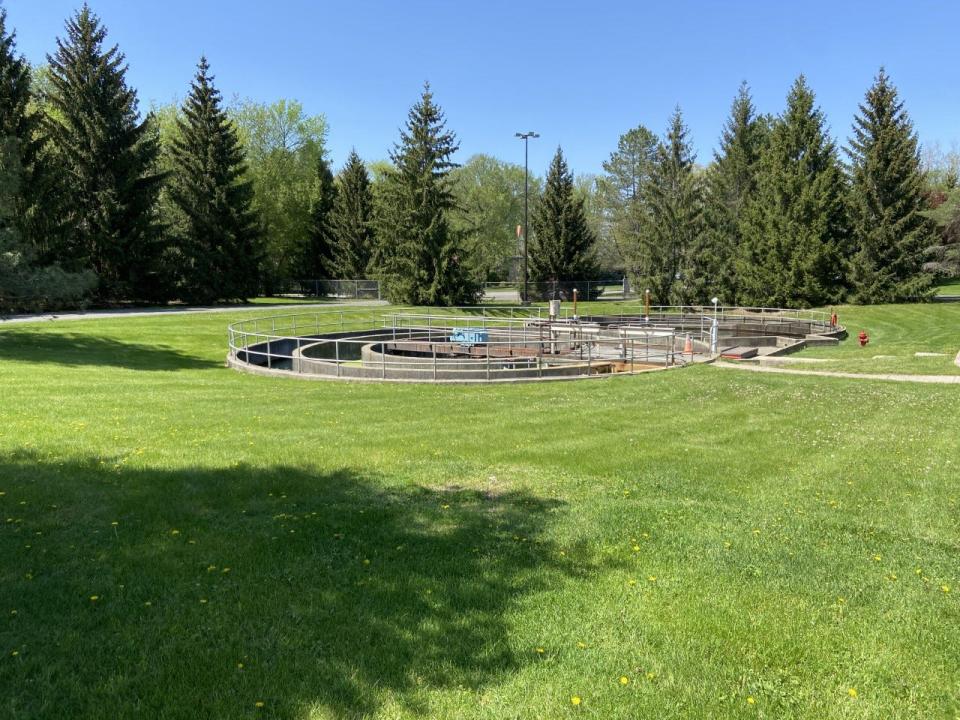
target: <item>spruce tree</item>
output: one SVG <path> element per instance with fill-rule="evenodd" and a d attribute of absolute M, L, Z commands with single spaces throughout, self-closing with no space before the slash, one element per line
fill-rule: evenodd
<path fill-rule="evenodd" d="M 385 295 L 391 302 L 424 305 L 461 305 L 476 302 L 480 290 L 469 276 L 459 236 L 452 228 L 448 216 L 454 204 L 448 174 L 455 165 L 451 158 L 459 146 L 453 133 L 446 131 L 444 113 L 434 102 L 428 82 L 420 99 L 411 109 L 399 142 L 390 154 L 393 166 L 384 178 L 377 218 L 377 242 L 374 265 Z"/>
<path fill-rule="evenodd" d="M 243 152 L 234 127 L 222 105 L 221 94 L 215 87 L 206 58 L 201 56 L 196 75 L 177 122 L 178 133 L 171 145 L 172 174 L 170 180 L 170 198 L 182 214 L 183 220 L 177 233 L 180 250 L 180 296 L 190 303 L 207 303 L 217 300 L 243 300 L 257 293 L 257 271 L 258 265 L 256 217 L 251 208 L 253 192 L 251 183 L 245 178 L 246 168 Z"/>
<path fill-rule="evenodd" d="M 592 279 L 596 272 L 596 262 L 594 253 L 595 235 L 588 226 L 583 197 L 579 197 L 575 191 L 574 179 L 559 146 L 549 166 L 544 189 L 535 206 L 531 223 L 532 236 L 528 252 L 529 278 L 534 283 L 551 283 L 554 287 L 554 296 L 567 291 L 566 287 L 556 287 L 557 283 Z"/>
<path fill-rule="evenodd" d="M 166 289 L 158 286 L 159 229 L 154 210 L 163 177 L 155 171 L 159 147 L 157 131 L 149 119 L 140 120 L 135 91 L 126 84 L 124 57 L 116 46 L 104 50 L 106 30 L 86 4 L 66 24 L 66 39 L 57 38 L 57 52 L 46 58 L 50 67 L 49 113 L 45 123 L 62 177 L 64 237 L 58 252 L 74 269 L 92 268 L 98 275 L 100 284 L 98 292 L 101 299 L 159 299 Z"/>
<path fill-rule="evenodd" d="M 742 226 L 743 238 L 737 264 L 741 303 L 769 306 L 815 306 L 839 301 L 845 293 L 845 262 L 849 239 L 848 223 L 844 202 L 844 183 L 834 142 L 828 137 L 823 114 L 815 105 L 814 95 L 801 74 L 788 93 L 786 110 L 774 123 L 760 160 L 756 192 L 746 211 Z"/>
<path fill-rule="evenodd" d="M 51 308 L 77 303 L 92 288 L 94 280 L 89 273 L 69 274 L 41 256 L 48 229 L 44 221 L 55 216 L 49 191 L 52 174 L 47 171 L 38 116 L 29 108 L 32 99 L 30 70 L 26 61 L 15 54 L 15 33 L 7 30 L 5 9 L 0 8 L 0 311 Z"/>
<path fill-rule="evenodd" d="M 697 288 L 694 294 L 699 302 L 707 302 L 711 296 L 719 296 L 724 304 L 736 304 L 738 284 L 735 261 L 742 241 L 741 224 L 746 206 L 756 191 L 758 164 L 768 127 L 767 119 L 757 116 L 748 87 L 744 81 L 732 104 L 730 114 L 722 132 L 719 149 L 715 154 L 713 163 L 706 173 L 705 185 L 704 230 L 692 253 L 697 269 Z"/>
<path fill-rule="evenodd" d="M 367 276 L 374 243 L 372 222 L 373 216 L 373 194 L 369 175 L 363 161 L 353 149 L 338 176 L 338 190 L 330 216 L 330 222 L 333 232 L 335 247 L 335 260 L 338 276 L 349 279 L 361 279 Z"/>
<path fill-rule="evenodd" d="M 931 275 L 923 270 L 924 250 L 935 243 L 935 227 L 923 213 L 926 209 L 923 178 L 916 134 L 896 90 L 882 67 L 859 109 L 847 150 L 851 180 L 849 208 L 851 217 L 853 254 L 850 271 L 853 299 L 860 303 L 903 302 L 925 296 L 931 288 Z"/>
<path fill-rule="evenodd" d="M 336 279 L 341 277 L 336 261 L 336 240 L 332 222 L 332 212 L 338 192 L 330 166 L 322 154 L 317 160 L 317 185 L 311 213 L 311 224 L 303 270 L 309 278 Z"/>
<path fill-rule="evenodd" d="M 697 271 L 689 254 L 700 232 L 702 220 L 702 197 L 699 180 L 695 175 L 695 157 L 681 111 L 678 106 L 671 118 L 666 137 L 658 148 L 656 160 L 645 193 L 648 217 L 647 227 L 640 241 L 636 265 L 640 271 L 637 287 L 650 288 L 654 300 L 660 303 L 683 304 L 691 301 L 693 273 Z"/>

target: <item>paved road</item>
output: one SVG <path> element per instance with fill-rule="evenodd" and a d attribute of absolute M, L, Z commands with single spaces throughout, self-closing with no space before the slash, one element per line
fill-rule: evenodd
<path fill-rule="evenodd" d="M 711 364 L 717 368 L 769 373 L 829 377 L 863 380 L 873 380 L 935 384 L 960 384 L 960 375 L 922 375 L 900 374 L 876 374 L 830 371 L 820 371 L 780 368 L 749 364 L 734 363 L 723 361 L 717 361 Z M 955 361 L 960 365 L 960 354 Z"/>

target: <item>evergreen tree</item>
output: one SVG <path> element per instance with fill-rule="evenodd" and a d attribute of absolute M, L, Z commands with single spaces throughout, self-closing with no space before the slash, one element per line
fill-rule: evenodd
<path fill-rule="evenodd" d="M 307 253 L 303 269 L 309 278 L 332 279 L 341 277 L 336 261 L 336 239 L 332 221 L 332 210 L 336 201 L 337 191 L 333 174 L 326 159 L 321 155 L 317 161 L 317 187 L 311 214 L 311 226 L 307 246 Z"/>
<path fill-rule="evenodd" d="M 639 244 L 636 266 L 639 270 L 638 287 L 649 288 L 655 301 L 660 303 L 683 304 L 691 300 L 691 280 L 696 268 L 691 261 L 690 252 L 700 232 L 702 221 L 702 199 L 699 179 L 695 175 L 695 157 L 681 113 L 678 107 L 671 118 L 665 140 L 658 148 L 656 160 L 645 193 L 648 217 L 646 229 Z"/>
<path fill-rule="evenodd" d="M 49 204 L 47 194 L 49 175 L 43 162 L 38 116 L 31 111 L 31 79 L 28 63 L 15 54 L 15 34 L 7 31 L 5 9 L 0 8 L 0 311 L 47 308 L 77 303 L 92 288 L 95 279 L 88 273 L 70 274 L 51 264 L 41 265 L 37 247 L 44 228 L 44 221 Z"/>
<path fill-rule="evenodd" d="M 637 268 L 632 265 L 637 257 L 637 249 L 648 220 L 647 207 L 643 199 L 657 156 L 658 140 L 655 134 L 641 124 L 620 137 L 617 149 L 603 165 L 605 175 L 598 180 L 597 187 L 600 197 L 604 229 L 621 261 L 626 263 L 631 274 L 637 275 Z"/>
<path fill-rule="evenodd" d="M 851 260 L 850 277 L 854 299 L 861 303 L 898 302 L 912 300 L 926 295 L 931 287 L 931 275 L 923 271 L 924 250 L 935 243 L 934 225 L 923 213 L 926 209 L 923 178 L 916 134 L 896 90 L 882 67 L 856 116 L 848 150 L 851 180 L 850 208 L 854 254 Z"/>
<path fill-rule="evenodd" d="M 152 123 L 139 117 L 136 94 L 126 83 L 124 57 L 116 46 L 103 50 L 106 30 L 87 5 L 66 22 L 67 39 L 57 39 L 57 52 L 47 58 L 50 69 L 49 113 L 46 124 L 62 178 L 64 237 L 56 251 L 75 269 L 92 268 L 100 279 L 99 295 L 103 299 L 159 299 L 167 290 L 159 286 L 157 261 L 160 253 L 159 229 L 154 210 L 163 177 L 155 171 L 158 153 L 158 135 Z"/>
<path fill-rule="evenodd" d="M 401 139 L 390 155 L 393 166 L 384 178 L 376 220 L 378 242 L 373 263 L 387 298 L 392 302 L 425 305 L 453 305 L 470 304 L 477 300 L 479 288 L 469 277 L 458 235 L 451 227 L 448 216 L 454 204 L 448 174 L 455 165 L 451 159 L 458 146 L 455 136 L 446 130 L 443 112 L 433 101 L 433 97 L 427 82 L 420 99 L 410 110 L 405 129 L 401 131 Z"/>
<path fill-rule="evenodd" d="M 180 294 L 184 300 L 194 303 L 208 303 L 219 299 L 243 300 L 257 293 L 257 271 L 258 263 L 256 218 L 251 209 L 253 188 L 245 178 L 246 166 L 236 131 L 221 104 L 221 93 L 215 88 L 206 57 L 201 57 L 196 75 L 177 121 L 178 133 L 171 146 L 172 171 L 169 195 L 183 217 L 177 235 L 180 251 Z"/>
<path fill-rule="evenodd" d="M 743 240 L 738 257 L 737 269 L 741 291 L 739 297 L 741 303 L 769 306 L 815 306 L 838 301 L 843 297 L 845 281 L 845 258 L 848 248 L 849 234 L 844 204 L 844 185 L 835 145 L 826 133 L 825 120 L 804 77 L 799 76 L 788 95 L 786 111 L 774 123 L 760 160 L 756 191 L 742 223 Z"/>
<path fill-rule="evenodd" d="M 370 178 L 364 163 L 356 152 L 352 150 L 344 167 L 338 175 L 338 190 L 330 217 L 335 243 L 335 261 L 339 276 L 348 279 L 366 278 L 374 245 L 373 226 L 373 195 Z"/>
<path fill-rule="evenodd" d="M 532 235 L 528 252 L 529 278 L 534 283 L 553 283 L 580 280 L 589 280 L 596 275 L 596 263 L 594 252 L 595 236 L 588 226 L 583 197 L 576 194 L 573 175 L 569 169 L 560 147 L 558 147 L 548 171 L 543 192 L 535 205 L 531 223 Z"/>
<path fill-rule="evenodd" d="M 705 185 L 704 230 L 692 253 L 697 269 L 697 286 L 694 295 L 698 302 L 706 302 L 711 296 L 718 296 L 726 304 L 736 304 L 738 284 L 735 261 L 742 241 L 741 224 L 747 203 L 756 191 L 758 163 L 768 130 L 767 119 L 757 116 L 748 87 L 744 81 L 732 105 L 730 115 L 721 135 L 719 151 L 715 153 L 714 162 L 707 171 Z"/>

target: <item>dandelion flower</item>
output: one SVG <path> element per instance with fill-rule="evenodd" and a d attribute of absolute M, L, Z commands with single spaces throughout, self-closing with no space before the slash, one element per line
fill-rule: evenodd
<path fill-rule="evenodd" d="M 751 705 L 755 704 L 756 702 L 755 698 L 751 696 L 748 696 L 747 699 L 747 703 Z"/>
<path fill-rule="evenodd" d="M 943 593 L 949 593 L 950 591 L 950 586 L 945 584 L 940 586 Z"/>
<path fill-rule="evenodd" d="M 633 549 L 634 552 L 637 552 L 641 549 L 639 545 L 633 545 L 632 549 Z"/>
<path fill-rule="evenodd" d="M 585 649 L 587 647 L 586 643 L 582 642 L 583 641 L 578 641 L 577 643 L 577 647 L 581 649 Z"/>
<path fill-rule="evenodd" d="M 582 700 L 580 696 L 575 695 L 571 697 L 571 704 L 575 706 L 579 706 L 582 702 Z"/>
<path fill-rule="evenodd" d="M 629 579 L 627 584 L 631 586 L 636 585 L 636 580 L 634 579 Z"/>
<path fill-rule="evenodd" d="M 881 561 L 882 560 L 882 556 L 879 554 L 877 554 L 873 556 L 873 560 L 877 562 Z"/>
<path fill-rule="evenodd" d="M 545 651 L 546 650 L 542 647 L 538 647 L 537 646 L 536 651 L 539 654 L 543 654 Z"/>
<path fill-rule="evenodd" d="M 95 602 L 99 600 L 99 596 L 97 595 L 91 595 L 89 599 L 91 600 L 89 601 Z"/>
<path fill-rule="evenodd" d="M 181 532 L 177 529 L 172 529 L 170 534 L 173 535 L 179 535 L 180 533 Z"/>
<path fill-rule="evenodd" d="M 629 684 L 629 678 L 626 676 L 620 676 L 619 681 L 620 685 L 625 686 Z"/>
<path fill-rule="evenodd" d="M 857 698 L 858 694 L 856 688 L 852 687 L 851 686 L 848 690 L 848 694 L 850 698 Z"/>
<path fill-rule="evenodd" d="M 14 651 L 11 652 L 11 656 L 15 657 L 19 655 L 19 651 L 14 650 Z"/>
<path fill-rule="evenodd" d="M 653 672 L 651 671 L 646 673 L 646 676 L 648 680 L 653 680 L 656 676 L 657 675 Z"/>
<path fill-rule="evenodd" d="M 243 669 L 244 665 L 242 662 L 238 662 L 236 666 L 238 670 L 239 669 Z"/>
<path fill-rule="evenodd" d="M 366 558 L 362 561 L 364 565 L 370 565 L 370 562 L 372 562 L 368 559 Z"/>
<path fill-rule="evenodd" d="M 262 701 L 257 701 L 253 704 L 258 708 L 263 708 L 265 705 L 266 704 Z"/>
<path fill-rule="evenodd" d="M 657 577 L 652 575 L 647 578 L 649 582 L 655 582 L 657 578 L 655 578 Z"/>

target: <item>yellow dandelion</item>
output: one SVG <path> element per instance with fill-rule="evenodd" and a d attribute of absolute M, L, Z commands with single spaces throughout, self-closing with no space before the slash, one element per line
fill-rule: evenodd
<path fill-rule="evenodd" d="M 243 669 L 244 665 L 242 662 L 238 662 L 236 666 L 238 670 L 239 669 Z"/>
<path fill-rule="evenodd" d="M 172 535 L 179 535 L 180 533 L 181 532 L 177 529 L 172 529 L 170 533 Z"/>
<path fill-rule="evenodd" d="M 636 580 L 634 579 L 629 579 L 628 581 L 628 585 L 632 586 L 636 585 Z"/>
<path fill-rule="evenodd" d="M 581 705 L 582 701 L 582 700 L 580 696 L 573 695 L 570 700 L 572 705 L 577 706 Z"/>
<path fill-rule="evenodd" d="M 114 526 L 118 526 L 119 523 L 116 521 L 114 521 L 110 523 L 112 524 L 110 525 Z"/>
<path fill-rule="evenodd" d="M 215 565 L 209 565 L 207 568 L 207 572 L 211 572 L 217 569 Z"/>
<path fill-rule="evenodd" d="M 626 676 L 620 676 L 619 681 L 620 685 L 624 686 L 628 685 L 630 681 L 628 677 Z"/>
<path fill-rule="evenodd" d="M 651 680 L 655 679 L 656 675 L 654 672 L 651 671 L 646 673 L 646 679 Z"/>
<path fill-rule="evenodd" d="M 943 584 L 945 585 L 941 585 L 941 591 L 945 593 L 949 593 L 951 589 L 949 585 Z"/>
<path fill-rule="evenodd" d="M 857 698 L 858 694 L 856 688 L 852 687 L 851 686 L 848 690 L 848 694 L 850 698 Z"/>
<path fill-rule="evenodd" d="M 15 650 L 11 652 L 11 656 L 15 657 L 19 655 L 19 652 Z"/>
<path fill-rule="evenodd" d="M 89 601 L 95 602 L 99 600 L 99 596 L 97 595 L 91 595 L 89 599 L 91 600 Z"/>
<path fill-rule="evenodd" d="M 536 651 L 539 654 L 543 654 L 545 651 L 546 650 L 542 647 L 538 647 L 537 646 Z"/>
<path fill-rule="evenodd" d="M 262 701 L 257 701 L 253 704 L 258 708 L 263 708 L 265 705 L 266 704 Z"/>
<path fill-rule="evenodd" d="M 587 647 L 586 643 L 582 642 L 583 641 L 578 641 L 577 643 L 577 647 L 581 649 L 585 649 Z"/>
<path fill-rule="evenodd" d="M 755 704 L 756 702 L 755 698 L 751 696 L 748 696 L 747 699 L 747 703 L 751 705 Z"/>
<path fill-rule="evenodd" d="M 655 582 L 657 579 L 657 577 L 652 575 L 647 578 L 649 582 Z"/>
<path fill-rule="evenodd" d="M 633 549 L 634 552 L 638 552 L 640 550 L 640 546 L 638 545 L 633 545 L 632 549 Z"/>
<path fill-rule="evenodd" d="M 366 558 L 362 561 L 364 565 L 370 565 L 370 562 L 372 562 L 368 559 Z"/>
<path fill-rule="evenodd" d="M 145 607 L 150 607 L 152 606 L 152 602 L 150 601 L 146 601 L 144 604 Z"/>
<path fill-rule="evenodd" d="M 201 604 L 207 604 L 208 600 L 205 598 L 201 598 L 200 601 Z"/>
<path fill-rule="evenodd" d="M 882 556 L 879 554 L 877 554 L 873 556 L 873 560 L 877 562 L 881 561 L 882 560 Z"/>

